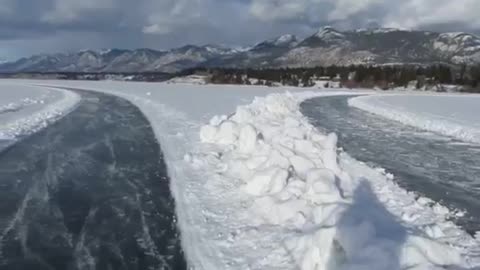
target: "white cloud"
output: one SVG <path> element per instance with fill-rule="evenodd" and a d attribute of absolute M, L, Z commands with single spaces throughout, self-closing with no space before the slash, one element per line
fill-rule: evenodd
<path fill-rule="evenodd" d="M 53 7 L 53 10 L 47 11 L 41 18 L 41 20 L 46 22 L 53 23 L 64 23 L 73 21 L 79 19 L 83 13 L 92 11 L 96 12 L 100 11 L 111 10 L 115 8 L 116 2 L 115 0 L 55 0 Z"/>
<path fill-rule="evenodd" d="M 13 6 L 14 2 L 14 0 L 0 0 L 0 15 L 7 16 L 11 14 L 14 10 Z"/>
<path fill-rule="evenodd" d="M 335 23 L 342 25 L 350 25 L 362 27 L 370 22 L 375 21 L 384 26 L 392 27 L 409 28 L 427 27 L 432 25 L 449 24 L 463 25 L 469 29 L 480 28 L 480 17 L 478 13 L 480 9 L 480 0 L 474 0 L 393 0 L 281 0 L 252 0 L 250 8 L 251 15 L 263 21 L 287 21 L 292 20 L 308 24 Z"/>
<path fill-rule="evenodd" d="M 360 12 L 364 12 L 374 5 L 385 2 L 381 0 L 328 0 L 326 1 L 313 1 L 316 2 L 329 2 L 335 8 L 330 12 L 328 14 L 328 20 L 343 20 L 348 19 L 349 16 L 354 15 Z"/>
<path fill-rule="evenodd" d="M 480 1 L 476 0 L 457 0 L 453 1 L 449 0 L 409 0 L 398 6 L 396 10 L 391 10 L 383 20 L 384 25 L 393 27 L 414 28 L 431 25 L 441 24 L 445 25 L 454 24 L 464 25 L 470 29 L 480 27 L 480 17 L 477 15 L 480 10 Z"/>
<path fill-rule="evenodd" d="M 343 20 L 348 18 L 348 16 L 353 15 L 366 10 L 375 4 L 381 3 L 383 0 L 298 0 L 294 1 L 290 0 L 252 0 L 250 11 L 252 15 L 262 20 L 270 21 L 303 19 L 314 22 L 318 21 L 339 20 Z"/>
<path fill-rule="evenodd" d="M 142 29 L 145 34 L 157 34 L 161 35 L 168 34 L 181 27 L 194 23 L 198 23 L 202 20 L 202 15 L 208 16 L 208 9 L 203 9 L 209 4 L 210 0 L 166 0 L 158 1 L 152 0 L 145 3 L 144 8 L 148 14 L 146 24 Z"/>
<path fill-rule="evenodd" d="M 308 4 L 312 1 L 306 0 L 298 0 L 294 1 L 290 0 L 253 0 L 250 9 L 251 14 L 261 20 L 268 21 L 285 20 L 289 20 L 304 16 L 307 12 Z"/>
<path fill-rule="evenodd" d="M 171 33 L 173 29 L 170 25 L 163 23 L 159 24 L 158 22 L 157 24 L 153 24 L 146 26 L 143 27 L 142 32 L 146 34 L 157 34 L 162 35 Z"/>

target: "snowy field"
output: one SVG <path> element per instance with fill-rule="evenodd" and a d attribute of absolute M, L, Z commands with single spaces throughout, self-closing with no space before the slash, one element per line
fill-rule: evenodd
<path fill-rule="evenodd" d="M 178 223 L 182 233 L 182 243 L 189 265 L 197 269 L 300 269 L 304 270 L 339 269 L 466 269 L 480 266 L 478 242 L 448 220 L 451 213 L 445 208 L 425 198 L 419 198 L 401 189 L 392 181 L 392 177 L 377 169 L 370 168 L 344 154 L 338 155 L 336 134 L 320 134 L 299 111 L 299 104 L 307 98 L 325 95 L 352 94 L 346 91 L 301 93 L 292 89 L 239 86 L 226 86 L 105 82 L 29 81 L 3 81 L 15 85 L 45 85 L 87 89 L 114 94 L 129 100 L 141 109 L 151 123 L 164 152 L 177 209 Z"/>
<path fill-rule="evenodd" d="M 480 143 L 480 95 L 454 95 L 450 94 L 446 95 L 427 95 L 409 94 L 407 95 L 377 95 L 360 97 L 349 100 L 350 105 L 369 112 L 409 125 L 444 135 L 453 137 L 457 139 L 469 142 Z"/>
<path fill-rule="evenodd" d="M 64 91 L 13 84 L 2 83 L 0 87 L 0 140 L 12 140 L 20 136 L 29 134 L 36 131 L 67 112 L 72 109 L 79 100 L 78 96 L 68 91 Z"/>

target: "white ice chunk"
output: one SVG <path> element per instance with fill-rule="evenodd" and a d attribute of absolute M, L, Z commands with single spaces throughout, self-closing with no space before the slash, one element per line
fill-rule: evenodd
<path fill-rule="evenodd" d="M 252 195 L 263 195 L 272 192 L 276 193 L 281 191 L 285 187 L 287 180 L 289 174 L 287 170 L 279 168 L 271 168 L 265 170 L 256 172 L 248 182 L 245 188 L 246 192 Z"/>
<path fill-rule="evenodd" d="M 305 157 L 298 155 L 296 155 L 289 158 L 290 162 L 294 169 L 297 175 L 303 179 L 305 179 L 306 176 L 309 170 L 315 168 L 315 163 L 313 162 L 309 159 Z"/>
<path fill-rule="evenodd" d="M 210 125 L 206 125 L 202 127 L 200 131 L 200 138 L 203 143 L 213 143 L 216 141 L 217 131 L 218 133 L 218 128 L 214 126 Z"/>
<path fill-rule="evenodd" d="M 229 121 L 225 121 L 221 123 L 217 133 L 217 141 L 219 144 L 223 144 L 228 145 L 233 144 L 237 141 L 238 135 L 238 130 L 237 125 L 235 122 Z"/>
<path fill-rule="evenodd" d="M 254 151 L 256 147 L 257 141 L 257 132 L 254 126 L 253 126 L 249 124 L 245 125 L 241 128 L 239 137 L 238 142 L 238 147 L 240 152 L 245 153 L 250 153 Z"/>

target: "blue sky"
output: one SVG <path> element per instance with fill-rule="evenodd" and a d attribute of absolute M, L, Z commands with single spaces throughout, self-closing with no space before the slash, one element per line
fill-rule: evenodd
<path fill-rule="evenodd" d="M 164 49 L 187 44 L 196 44 L 219 43 L 229 45 L 246 45 L 287 33 L 295 34 L 301 37 L 311 34 L 322 25 L 331 25 L 340 29 L 349 29 L 376 26 L 415 29 L 427 29 L 437 31 L 466 31 L 478 33 L 480 29 L 480 1 L 475 0 L 285 0 L 37 0 L 0 0 L 0 58 L 12 59 L 33 54 L 72 51 L 83 49 L 118 48 L 145 48 Z"/>

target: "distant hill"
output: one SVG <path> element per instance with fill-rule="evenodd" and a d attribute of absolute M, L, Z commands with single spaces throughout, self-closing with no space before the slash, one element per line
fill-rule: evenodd
<path fill-rule="evenodd" d="M 0 63 L 0 72 L 176 72 L 184 69 L 198 67 L 266 68 L 287 67 L 302 67 L 361 64 L 427 64 L 432 63 L 459 64 L 480 64 L 480 38 L 472 34 L 464 33 L 441 33 L 422 31 L 410 31 L 398 29 L 362 29 L 350 31 L 340 31 L 330 27 L 323 27 L 316 33 L 303 40 L 298 40 L 294 35 L 286 35 L 259 43 L 246 49 L 235 49 L 222 46 L 212 45 L 198 46 L 190 45 L 165 51 L 160 51 L 148 49 L 126 50 L 115 49 L 100 51 L 89 50 L 66 54 L 53 54 L 37 55 L 12 62 Z"/>

